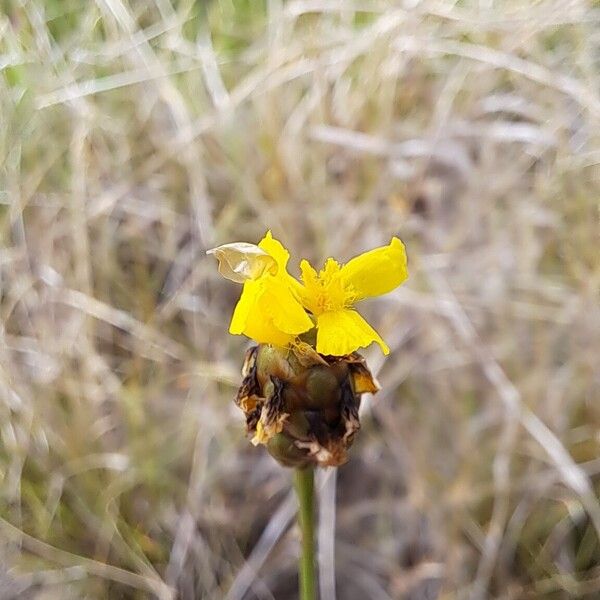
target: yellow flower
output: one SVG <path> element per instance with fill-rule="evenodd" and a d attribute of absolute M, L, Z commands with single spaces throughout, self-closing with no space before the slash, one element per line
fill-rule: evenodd
<path fill-rule="evenodd" d="M 369 251 L 354 258 L 342 266 L 330 257 L 319 274 L 305 259 L 301 263 L 302 280 L 304 284 L 301 294 L 303 304 L 316 317 L 317 325 L 316 351 L 324 355 L 344 356 L 351 353 L 374 342 L 378 343 L 385 355 L 389 353 L 389 348 L 375 330 L 352 307 L 359 300 L 388 293 L 405 281 L 408 275 L 404 244 L 395 236 L 388 245 Z"/>
<path fill-rule="evenodd" d="M 234 281 L 243 283 L 243 291 L 234 311 L 229 330 L 233 334 L 244 334 L 259 343 L 266 343 L 284 347 L 290 345 L 298 335 L 314 327 L 314 323 L 304 309 L 299 299 L 300 284 L 288 274 L 286 270 L 289 254 L 280 242 L 269 231 L 257 246 L 243 243 L 228 244 L 208 251 L 217 257 L 221 274 Z"/>

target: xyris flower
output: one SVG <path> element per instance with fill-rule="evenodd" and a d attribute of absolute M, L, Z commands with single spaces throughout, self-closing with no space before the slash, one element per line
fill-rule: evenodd
<path fill-rule="evenodd" d="M 388 293 L 400 285 L 408 276 L 404 244 L 394 236 L 389 245 L 371 250 L 352 259 L 346 264 L 342 266 L 332 258 L 327 259 L 324 267 L 319 273 L 305 260 L 301 261 L 302 280 L 304 284 L 301 294 L 303 304 L 316 318 L 317 333 L 316 342 L 316 351 L 322 355 L 342 356 L 347 355 L 374 342 L 378 343 L 385 355 L 389 353 L 389 348 L 378 334 L 353 307 L 355 303 L 363 299 Z"/>
<path fill-rule="evenodd" d="M 242 372 L 244 377 L 235 402 L 245 413 L 247 430 L 254 444 L 263 444 L 278 461 L 287 466 L 302 467 L 313 463 L 323 466 L 335 466 L 347 461 L 347 451 L 360 427 L 358 412 L 362 393 L 375 393 L 379 388 L 362 357 L 355 351 L 376 341 L 386 355 L 390 350 L 377 332 L 354 310 L 354 304 L 363 299 L 387 293 L 407 279 L 405 247 L 398 238 L 393 238 L 390 244 L 361 254 L 342 266 L 330 257 L 318 274 L 305 259 L 301 262 L 302 284 L 287 273 L 288 251 L 268 232 L 258 246 L 244 243 L 227 244 L 210 251 L 219 261 L 219 269 L 222 275 L 245 286 L 233 314 L 229 331 L 234 334 L 244 334 L 259 344 L 248 350 Z"/>

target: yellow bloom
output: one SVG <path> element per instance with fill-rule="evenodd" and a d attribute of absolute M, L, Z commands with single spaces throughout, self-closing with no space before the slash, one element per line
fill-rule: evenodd
<path fill-rule="evenodd" d="M 286 270 L 289 254 L 280 242 L 269 231 L 257 246 L 243 243 L 228 244 L 214 249 L 208 252 L 215 255 L 219 261 L 219 270 L 226 277 L 234 281 L 243 282 L 243 291 L 233 313 L 229 331 L 233 334 L 244 334 L 259 343 L 266 343 L 278 346 L 287 346 L 293 342 L 297 335 L 310 329 L 315 325 L 304 309 L 299 299 L 300 284 L 289 275 Z"/>
<path fill-rule="evenodd" d="M 319 273 L 304 259 L 301 263 L 302 280 L 304 284 L 301 294 L 303 305 L 314 314 L 317 321 L 317 334 L 316 349 L 320 354 L 339 356 L 350 354 L 359 348 L 368 346 L 373 342 L 378 343 L 385 355 L 389 353 L 389 349 L 377 332 L 352 308 L 354 303 L 365 298 L 381 295 L 390 292 L 402 283 L 408 277 L 405 249 L 401 241 L 394 236 L 389 245 L 371 250 L 352 259 L 346 264 L 342 266 L 331 258 L 327 260 L 324 267 Z"/>

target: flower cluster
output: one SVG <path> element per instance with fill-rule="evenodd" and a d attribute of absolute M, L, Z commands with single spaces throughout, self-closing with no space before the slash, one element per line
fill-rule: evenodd
<path fill-rule="evenodd" d="M 376 341 L 386 355 L 390 350 L 379 335 L 353 307 L 357 301 L 391 292 L 408 277 L 405 247 L 395 236 L 388 245 L 361 254 L 342 266 L 330 257 L 318 273 L 305 259 L 301 263 L 301 281 L 296 280 L 287 271 L 289 253 L 269 231 L 257 246 L 244 243 L 227 244 L 209 251 L 219 260 L 221 275 L 243 284 L 243 291 L 231 319 L 230 334 L 244 334 L 255 341 L 280 347 L 291 347 L 304 337 L 309 339 L 311 333 L 316 334 L 315 350 L 321 355 L 334 356 L 345 356 Z"/>

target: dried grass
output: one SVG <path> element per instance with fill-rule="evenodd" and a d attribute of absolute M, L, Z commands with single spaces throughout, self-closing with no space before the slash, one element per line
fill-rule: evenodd
<path fill-rule="evenodd" d="M 294 599 L 296 540 L 289 474 L 242 438 L 241 415 L 231 402 L 246 341 L 227 335 L 227 321 L 239 290 L 221 279 L 203 251 L 219 242 L 257 239 L 270 227 L 299 257 L 344 259 L 399 234 L 409 250 L 411 279 L 402 289 L 363 308 L 394 349 L 385 361 L 375 348 L 367 353 L 384 389 L 364 404 L 362 434 L 348 466 L 321 476 L 321 600 L 461 598 L 591 598 L 600 596 L 600 204 L 600 80 L 598 66 L 600 10 L 595 2 L 404 2 L 193 0 L 14 1 L 3 2 L 0 17 L 0 233 L 0 598 L 167 598 Z"/>

